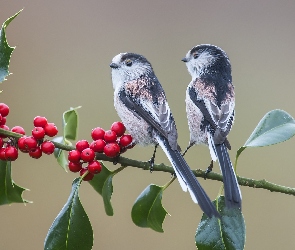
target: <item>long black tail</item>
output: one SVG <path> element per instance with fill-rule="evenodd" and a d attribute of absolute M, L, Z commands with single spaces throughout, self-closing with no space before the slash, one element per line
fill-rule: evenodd
<path fill-rule="evenodd" d="M 223 177 L 224 189 L 226 206 L 229 207 L 236 207 L 241 208 L 241 204 L 242 200 L 241 193 L 235 173 L 226 148 L 225 144 L 221 144 L 215 144 L 215 147 L 221 170 Z"/>
<path fill-rule="evenodd" d="M 169 159 L 172 165 L 182 188 L 185 191 L 189 190 L 190 195 L 194 202 L 199 204 L 204 213 L 210 218 L 214 216 L 219 218 L 220 216 L 210 199 L 198 181 L 188 165 L 181 154 L 178 150 L 173 150 L 169 144 L 167 139 L 158 135 L 157 140 Z"/>

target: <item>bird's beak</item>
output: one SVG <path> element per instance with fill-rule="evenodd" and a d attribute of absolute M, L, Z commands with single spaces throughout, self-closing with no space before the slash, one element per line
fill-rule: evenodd
<path fill-rule="evenodd" d="M 180 60 L 186 63 L 187 61 L 188 63 L 188 59 L 185 57 Z"/>
<path fill-rule="evenodd" d="M 111 63 L 109 66 L 114 69 L 117 69 L 119 66 L 115 63 Z"/>

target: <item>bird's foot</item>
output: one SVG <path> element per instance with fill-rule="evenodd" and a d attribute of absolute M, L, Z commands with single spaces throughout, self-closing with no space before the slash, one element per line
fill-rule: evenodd
<path fill-rule="evenodd" d="M 148 161 L 150 165 L 149 167 L 150 173 L 152 173 L 154 169 L 154 159 L 156 158 L 153 157 L 149 160 Z"/>
<path fill-rule="evenodd" d="M 190 142 L 186 149 L 185 150 L 182 154 L 183 158 L 187 152 L 194 144 L 195 143 Z"/>
<path fill-rule="evenodd" d="M 211 160 L 211 162 L 206 171 L 205 170 L 204 178 L 206 181 L 207 175 L 207 174 L 211 172 L 213 169 L 213 160 Z"/>

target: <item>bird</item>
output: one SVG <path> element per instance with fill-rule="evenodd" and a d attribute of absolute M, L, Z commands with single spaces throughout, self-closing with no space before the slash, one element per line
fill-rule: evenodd
<path fill-rule="evenodd" d="M 236 175 L 227 150 L 232 148 L 231 147 L 227 137 L 233 125 L 235 113 L 235 96 L 234 87 L 232 83 L 231 66 L 230 60 L 224 50 L 217 46 L 209 44 L 201 44 L 190 49 L 182 60 L 186 64 L 188 71 L 192 77 L 192 79 L 187 88 L 186 93 L 186 109 L 190 134 L 190 142 L 185 152 L 192 146 L 196 144 L 204 144 L 209 146 L 210 155 L 212 159 L 211 164 L 218 159 L 218 160 L 223 177 L 224 189 L 225 203 L 228 208 L 241 208 L 242 198 Z"/>
<path fill-rule="evenodd" d="M 113 58 L 110 66 L 111 68 L 112 82 L 114 90 L 114 106 L 118 114 L 126 128 L 133 137 L 133 144 L 138 144 L 143 146 L 154 145 L 160 145 L 170 161 L 174 169 L 177 178 L 183 190 L 189 192 L 193 201 L 198 204 L 206 215 L 211 218 L 220 216 L 210 199 L 198 181 L 190 168 L 182 156 L 177 141 L 178 135 L 175 122 L 162 86 L 156 76 L 150 62 L 143 56 L 135 53 L 125 52 L 117 55 Z"/>

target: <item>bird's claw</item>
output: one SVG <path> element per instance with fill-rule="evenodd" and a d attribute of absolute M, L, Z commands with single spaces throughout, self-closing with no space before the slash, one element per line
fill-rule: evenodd
<path fill-rule="evenodd" d="M 148 161 L 150 165 L 149 167 L 150 173 L 152 173 L 154 169 L 154 161 L 155 157 L 153 157 L 149 160 Z"/>
<path fill-rule="evenodd" d="M 211 160 L 211 162 L 206 171 L 205 170 L 204 179 L 206 180 L 208 173 L 210 173 L 213 169 L 213 160 Z"/>

